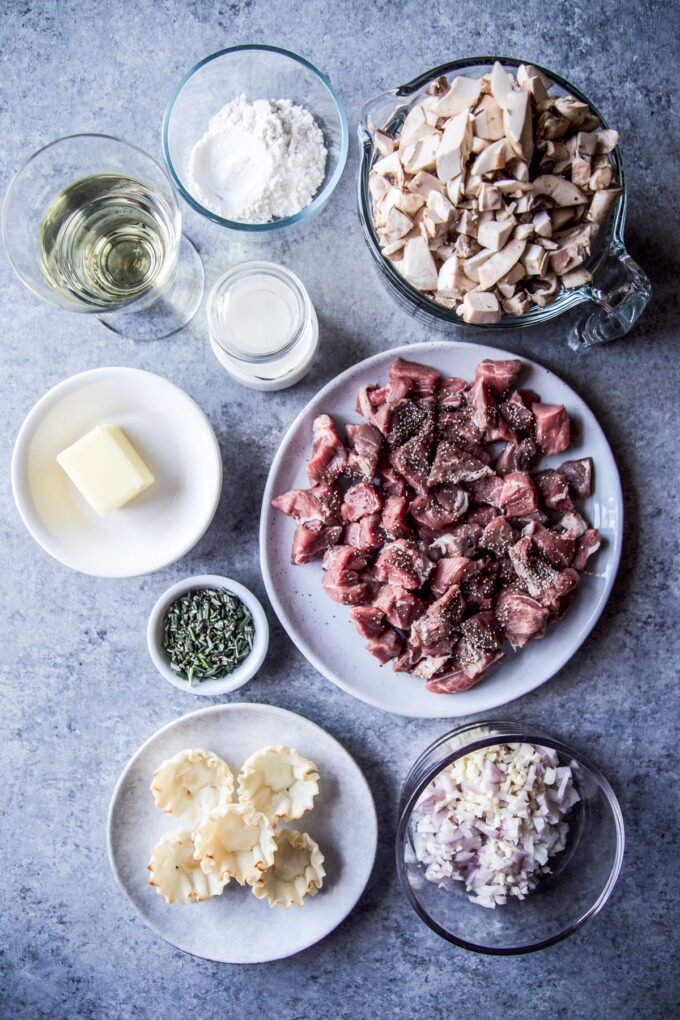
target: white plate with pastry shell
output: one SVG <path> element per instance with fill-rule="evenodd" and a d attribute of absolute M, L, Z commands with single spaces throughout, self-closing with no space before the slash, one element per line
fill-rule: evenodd
<path fill-rule="evenodd" d="M 272 498 L 294 488 L 309 488 L 305 467 L 312 450 L 312 422 L 319 413 L 331 414 L 343 438 L 343 424 L 364 421 L 355 411 L 356 392 L 365 385 L 387 383 L 389 365 L 397 356 L 438 368 L 444 375 L 473 380 L 476 366 L 482 359 L 512 359 L 518 355 L 490 346 L 445 340 L 428 342 L 384 351 L 359 363 L 332 379 L 302 410 L 285 435 L 272 464 L 264 492 L 260 524 L 260 556 L 264 582 L 274 611 L 298 649 L 321 674 L 355 697 L 374 706 L 404 716 L 426 718 L 458 717 L 492 710 L 538 687 L 561 669 L 581 646 L 595 625 L 611 592 L 621 555 L 623 524 L 623 499 L 617 466 L 603 431 L 585 402 L 555 374 L 523 356 L 519 386 L 535 390 L 546 404 L 564 404 L 580 435 L 563 455 L 541 458 L 534 470 L 557 466 L 565 460 L 590 456 L 594 465 L 594 493 L 577 504 L 592 527 L 598 528 L 603 538 L 602 547 L 589 561 L 582 575 L 574 604 L 563 619 L 549 625 L 546 636 L 513 653 L 506 641 L 507 658 L 483 677 L 477 685 L 463 692 L 440 694 L 427 691 L 424 680 L 402 673 L 394 674 L 391 663 L 383 666 L 368 652 L 351 619 L 348 608 L 332 601 L 323 593 L 321 559 L 300 566 L 291 564 L 291 550 L 296 521 L 270 506 Z"/>
<path fill-rule="evenodd" d="M 142 921 L 167 942 L 189 954 L 222 963 L 259 963 L 288 957 L 317 943 L 339 925 L 358 902 L 372 871 L 377 843 L 377 822 L 372 793 L 360 769 L 348 752 L 322 728 L 295 713 L 267 704 L 231 703 L 199 710 L 167 724 L 142 745 L 124 769 L 112 795 L 106 828 L 110 864 L 121 890 Z M 308 833 L 324 853 L 326 877 L 319 893 L 307 897 L 302 907 L 272 907 L 255 897 L 249 887 L 230 882 L 221 894 L 206 902 L 168 905 L 149 882 L 148 865 L 152 848 L 166 831 L 184 825 L 155 807 L 150 785 L 154 769 L 184 748 L 197 747 L 212 750 L 226 761 L 236 778 L 245 759 L 261 748 L 280 744 L 293 747 L 316 764 L 319 774 L 319 791 L 312 809 L 296 820 L 280 822 L 278 828 L 291 828 Z"/>
<path fill-rule="evenodd" d="M 43 549 L 69 568 L 99 577 L 130 577 L 161 569 L 185 555 L 206 532 L 218 505 L 222 482 L 222 462 L 218 442 L 206 415 L 184 391 L 163 377 L 143 370 L 126 367 L 106 367 L 82 372 L 57 384 L 40 399 L 27 416 L 16 439 L 12 461 L 12 484 L 16 506 L 29 532 Z M 118 424 L 154 475 L 154 483 L 121 509 L 100 516 L 81 495 L 55 459 L 60 452 L 100 424 Z"/>

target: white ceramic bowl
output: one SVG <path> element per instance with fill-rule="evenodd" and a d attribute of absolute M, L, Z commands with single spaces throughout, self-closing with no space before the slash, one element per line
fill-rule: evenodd
<path fill-rule="evenodd" d="M 182 389 L 154 373 L 126 367 L 107 367 L 84 372 L 62 381 L 45 394 L 29 413 L 18 434 L 12 460 L 12 486 L 18 511 L 29 532 L 44 550 L 71 569 L 100 577 L 129 577 L 155 571 L 183 557 L 204 534 L 212 520 L 219 501 L 222 482 L 222 462 L 218 442 L 206 415 Z M 84 499 L 55 459 L 58 453 L 98 425 L 109 423 L 120 426 L 155 476 L 154 484 L 121 509 L 100 517 Z"/>
<path fill-rule="evenodd" d="M 158 599 L 150 615 L 147 630 L 147 644 L 152 660 L 163 677 L 180 690 L 199 696 L 216 696 L 234 691 L 249 681 L 257 673 L 267 653 L 269 641 L 269 628 L 265 611 L 256 596 L 246 587 L 233 579 L 218 575 L 195 575 L 173 585 Z M 192 685 L 176 675 L 170 666 L 163 644 L 165 615 L 171 604 L 190 590 L 225 588 L 238 597 L 252 614 L 254 626 L 254 639 L 252 651 L 233 672 L 222 678 L 205 679 Z"/>

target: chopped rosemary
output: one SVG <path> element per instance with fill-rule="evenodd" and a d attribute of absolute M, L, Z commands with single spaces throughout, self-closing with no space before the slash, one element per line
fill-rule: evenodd
<path fill-rule="evenodd" d="M 252 614 L 239 598 L 225 588 L 190 591 L 172 603 L 165 615 L 164 628 L 164 647 L 174 673 L 191 684 L 210 678 L 218 679 L 230 674 L 248 655 L 253 647 L 254 629 Z"/>

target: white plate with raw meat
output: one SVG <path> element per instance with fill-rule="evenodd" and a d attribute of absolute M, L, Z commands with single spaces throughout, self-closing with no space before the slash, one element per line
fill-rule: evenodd
<path fill-rule="evenodd" d="M 291 490 L 310 488 L 305 466 L 312 455 L 312 424 L 319 414 L 331 415 L 343 440 L 345 424 L 360 425 L 365 420 L 355 410 L 358 391 L 366 386 L 383 387 L 389 380 L 389 366 L 398 358 L 416 361 L 440 371 L 443 376 L 473 381 L 479 361 L 512 359 L 512 355 L 497 348 L 436 340 L 413 347 L 401 347 L 372 356 L 336 377 L 305 407 L 290 427 L 272 464 L 264 494 L 260 528 L 261 563 L 268 594 L 279 619 L 298 648 L 321 673 L 348 693 L 374 706 L 405 716 L 429 718 L 460 716 L 491 710 L 538 687 L 565 665 L 590 633 L 603 609 L 612 588 L 621 553 L 623 506 L 619 475 L 608 443 L 592 412 L 567 384 L 539 364 L 523 358 L 517 386 L 539 396 L 541 405 L 564 405 L 577 434 L 565 452 L 533 460 L 531 471 L 547 471 L 569 461 L 591 458 L 594 466 L 593 493 L 578 500 L 576 509 L 602 537 L 601 549 L 583 566 L 574 602 L 566 615 L 549 623 L 544 637 L 514 651 L 505 643 L 506 657 L 482 676 L 478 683 L 456 693 L 438 693 L 425 687 L 425 678 L 393 671 L 391 662 L 383 665 L 367 651 L 367 640 L 356 631 L 349 605 L 339 604 L 323 594 L 321 557 L 298 566 L 291 563 L 291 551 L 297 521 L 271 506 L 272 499 Z M 567 523 L 560 524 L 553 512 L 546 524 L 564 537 Z M 506 507 L 501 512 L 518 528 L 527 526 L 527 518 L 511 517 Z M 521 539 L 537 563 L 535 541 Z M 496 613 L 487 601 L 478 607 Z M 445 549 L 446 558 L 462 551 Z M 407 628 L 397 631 L 410 641 Z M 464 613 L 476 611 L 470 602 Z M 558 571 L 566 578 L 573 570 Z M 545 510 L 550 503 L 538 503 Z"/>

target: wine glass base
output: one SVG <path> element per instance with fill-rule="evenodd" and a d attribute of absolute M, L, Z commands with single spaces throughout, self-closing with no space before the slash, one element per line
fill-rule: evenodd
<path fill-rule="evenodd" d="M 159 339 L 172 335 L 188 324 L 200 306 L 204 291 L 204 271 L 200 254 L 191 240 L 182 233 L 176 274 L 170 289 L 151 306 L 140 311 L 122 309 L 97 315 L 100 322 L 114 332 L 127 338 L 140 341 Z"/>

